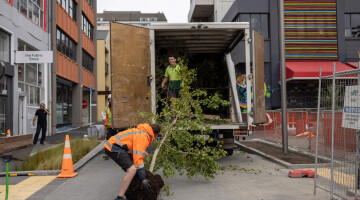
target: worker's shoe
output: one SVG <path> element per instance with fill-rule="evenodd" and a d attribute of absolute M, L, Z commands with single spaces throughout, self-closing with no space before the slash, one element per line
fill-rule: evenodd
<path fill-rule="evenodd" d="M 107 160 L 109 159 L 109 156 L 106 154 L 104 154 L 103 157 L 106 161 Z"/>
<path fill-rule="evenodd" d="M 113 200 L 125 200 L 127 198 L 124 197 L 118 196 Z"/>

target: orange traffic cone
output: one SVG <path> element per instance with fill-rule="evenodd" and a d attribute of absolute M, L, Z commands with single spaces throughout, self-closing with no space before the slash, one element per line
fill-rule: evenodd
<path fill-rule="evenodd" d="M 79 173 L 74 173 L 73 166 L 73 164 L 71 150 L 70 144 L 69 135 L 66 135 L 64 151 L 62 166 L 62 169 L 60 174 L 56 176 L 59 178 L 70 178 L 74 177 Z"/>

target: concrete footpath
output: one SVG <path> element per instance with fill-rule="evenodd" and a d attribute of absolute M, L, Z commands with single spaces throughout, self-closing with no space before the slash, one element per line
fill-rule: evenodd
<path fill-rule="evenodd" d="M 213 180 L 207 181 L 200 177 L 196 177 L 190 180 L 185 176 L 176 176 L 165 180 L 166 183 L 170 185 L 170 189 L 174 196 L 167 196 L 163 191 L 158 199 L 165 200 L 182 200 L 186 199 L 207 200 L 262 200 L 316 200 L 329 199 L 328 195 L 323 191 L 318 189 L 316 197 L 313 194 L 313 187 L 314 179 L 305 178 L 293 179 L 287 177 L 288 169 L 284 169 L 280 166 L 255 155 L 235 151 L 234 155 L 226 157 L 219 161 L 225 169 L 224 173 L 218 176 Z M 114 199 L 119 188 L 124 172 L 111 160 L 104 160 L 100 153 L 79 170 L 79 175 L 71 179 L 54 179 L 27 199 L 32 200 L 39 199 L 54 200 L 109 200 Z"/>

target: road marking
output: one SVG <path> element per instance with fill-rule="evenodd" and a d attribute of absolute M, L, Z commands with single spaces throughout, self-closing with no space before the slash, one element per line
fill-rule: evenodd
<path fill-rule="evenodd" d="M 32 176 L 21 182 L 15 185 L 9 185 L 9 198 L 7 199 L 16 200 L 24 200 L 26 199 L 35 193 L 42 188 L 55 179 L 56 179 L 56 176 Z M 6 189 L 5 185 L 0 185 L 0 194 L 1 192 L 0 199 L 1 199 L 6 196 L 5 195 L 5 191 Z"/>
<path fill-rule="evenodd" d="M 334 170 L 334 174 L 333 172 L 334 178 L 334 182 L 348 188 L 355 188 L 355 175 L 353 174 L 348 174 L 344 173 Z M 327 168 L 318 168 L 317 175 L 327 179 L 330 180 L 331 180 L 331 169 Z"/>

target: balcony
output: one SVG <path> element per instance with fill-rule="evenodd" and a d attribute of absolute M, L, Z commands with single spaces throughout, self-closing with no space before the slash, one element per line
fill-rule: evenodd
<path fill-rule="evenodd" d="M 107 75 L 109 72 L 109 65 L 106 61 L 105 63 L 105 74 Z"/>
<path fill-rule="evenodd" d="M 56 24 L 65 32 L 77 43 L 78 43 L 78 25 L 68 14 L 58 2 L 56 0 Z"/>
<path fill-rule="evenodd" d="M 56 61 L 57 65 L 56 70 L 56 74 L 61 77 L 76 83 L 79 83 L 79 71 L 78 64 L 66 56 L 61 53 L 57 51 L 57 57 Z"/>
<path fill-rule="evenodd" d="M 82 48 L 90 55 L 94 58 L 95 58 L 95 46 L 93 41 L 82 31 Z"/>
<path fill-rule="evenodd" d="M 188 15 L 188 21 L 191 22 L 209 22 L 211 17 L 213 16 L 214 8 L 214 0 L 191 0 L 190 5 L 190 9 Z"/>
<path fill-rule="evenodd" d="M 82 68 L 82 82 L 83 86 L 88 87 L 86 88 L 90 88 L 91 85 L 93 89 L 96 90 L 95 77 L 95 75 L 83 67 Z"/>

